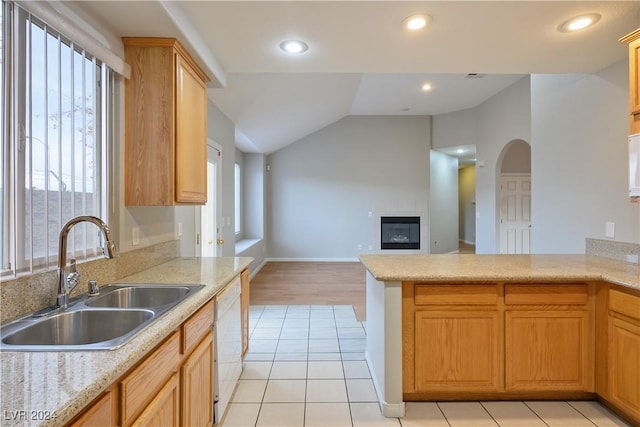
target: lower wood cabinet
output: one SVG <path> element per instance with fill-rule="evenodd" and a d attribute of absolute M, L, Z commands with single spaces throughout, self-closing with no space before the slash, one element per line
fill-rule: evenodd
<path fill-rule="evenodd" d="M 593 309 L 590 297 L 591 285 L 584 283 L 548 284 L 460 283 L 422 283 L 404 282 L 403 287 L 403 390 L 405 400 L 542 398 L 546 396 L 585 398 L 594 392 L 594 340 Z"/>
<path fill-rule="evenodd" d="M 608 337 L 608 364 L 608 400 L 628 416 L 632 418 L 640 425 L 640 292 L 632 293 L 614 289 L 610 289 L 609 296 Z"/>
<path fill-rule="evenodd" d="M 583 283 L 560 283 L 556 284 L 505 284 L 505 391 L 564 392 L 594 392 L 594 368 L 593 309 L 589 299 L 590 285 Z"/>
<path fill-rule="evenodd" d="M 497 284 L 448 284 L 403 283 L 403 391 L 407 400 L 433 397 L 451 398 L 460 393 L 495 393 L 502 389 L 503 326 L 498 307 L 499 289 Z"/>
<path fill-rule="evenodd" d="M 213 425 L 214 419 L 214 414 L 211 406 L 214 399 L 214 385 L 212 380 L 214 375 L 213 368 L 214 356 L 213 333 L 209 332 L 206 337 L 187 359 L 183 365 L 181 371 L 182 413 L 181 411 L 182 426 L 192 426 L 209 427 Z"/>

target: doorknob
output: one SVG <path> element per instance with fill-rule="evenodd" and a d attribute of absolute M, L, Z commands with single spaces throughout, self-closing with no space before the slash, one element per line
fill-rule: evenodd
<path fill-rule="evenodd" d="M 222 239 L 217 239 L 217 244 L 220 245 L 224 244 L 224 240 Z"/>

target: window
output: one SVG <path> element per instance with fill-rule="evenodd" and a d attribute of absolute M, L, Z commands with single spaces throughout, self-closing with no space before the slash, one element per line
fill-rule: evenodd
<path fill-rule="evenodd" d="M 234 216 L 235 224 L 235 234 L 238 235 L 241 233 L 241 194 L 242 196 L 241 187 L 241 171 L 239 163 L 235 163 L 234 171 L 235 175 L 234 177 L 235 181 L 235 217 Z"/>
<path fill-rule="evenodd" d="M 2 226 L 2 274 L 17 274 L 57 266 L 58 234 L 64 222 L 77 215 L 93 215 L 106 219 L 106 143 L 109 126 L 108 107 L 108 87 L 113 74 L 102 62 L 17 5 L 3 2 L 2 23 L 3 82 L 2 129 L 3 138 L 2 155 L 3 172 L 0 183 Z M 79 224 L 69 235 L 69 256 L 78 259 L 94 257 L 102 252 L 97 228 L 91 224 Z"/>

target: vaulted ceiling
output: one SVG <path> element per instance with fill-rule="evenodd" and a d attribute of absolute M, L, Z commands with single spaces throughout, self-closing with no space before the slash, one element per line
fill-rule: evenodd
<path fill-rule="evenodd" d="M 112 33 L 119 36 L 164 36 L 179 38 L 213 79 L 207 95 L 236 125 L 236 144 L 242 151 L 268 153 L 279 149 L 347 115 L 433 115 L 474 107 L 526 75 L 534 73 L 593 73 L 626 58 L 626 47 L 617 39 L 640 26 L 640 2 L 632 1 L 215 1 L 153 1 L 78 1 L 78 6 Z M 594 26 L 575 33 L 559 31 L 560 25 L 568 19 L 586 13 L 597 13 L 602 17 Z M 417 13 L 427 13 L 432 21 L 423 31 L 409 32 L 401 26 L 404 18 Z M 305 40 L 310 49 L 300 56 L 283 53 L 278 46 L 285 39 Z M 420 89 L 426 81 L 433 87 L 427 93 Z M 480 74 L 469 79 L 469 73 Z"/>

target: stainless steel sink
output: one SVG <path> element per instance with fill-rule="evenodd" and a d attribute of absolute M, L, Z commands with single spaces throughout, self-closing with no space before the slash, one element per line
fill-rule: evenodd
<path fill-rule="evenodd" d="M 70 303 L 68 308 L 54 310 L 47 315 L 41 317 L 30 315 L 2 325 L 0 329 L 0 351 L 51 351 L 110 350 L 120 347 L 167 312 L 204 287 L 199 285 L 123 284 L 106 286 L 100 290 L 100 295 L 92 297 L 84 295 Z"/>
<path fill-rule="evenodd" d="M 145 308 L 158 307 L 173 303 L 186 297 L 189 293 L 193 291 L 192 287 L 184 286 L 146 285 L 126 286 L 109 286 L 101 290 L 101 295 L 95 297 L 91 297 L 84 303 L 88 306 L 93 307 L 139 308 Z"/>
<path fill-rule="evenodd" d="M 2 342 L 9 345 L 48 346 L 84 346 L 107 342 L 111 344 L 116 344 L 114 341 L 122 337 L 126 337 L 154 317 L 154 312 L 150 310 L 81 310 L 77 311 L 63 312 L 41 320 L 15 332 L 3 338 Z"/>

